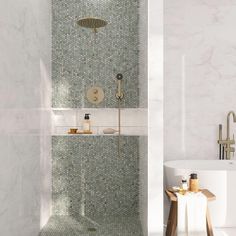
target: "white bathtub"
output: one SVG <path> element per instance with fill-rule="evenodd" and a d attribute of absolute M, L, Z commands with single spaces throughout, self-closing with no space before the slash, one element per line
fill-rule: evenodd
<path fill-rule="evenodd" d="M 216 201 L 209 203 L 209 207 L 211 215 L 212 221 L 214 227 L 236 227 L 236 161 L 204 160 L 179 160 L 175 161 L 169 161 L 164 164 L 165 172 L 165 186 L 177 186 L 180 184 L 182 176 L 187 176 L 191 173 L 197 173 L 199 178 L 200 188 L 206 188 L 216 195 Z"/>

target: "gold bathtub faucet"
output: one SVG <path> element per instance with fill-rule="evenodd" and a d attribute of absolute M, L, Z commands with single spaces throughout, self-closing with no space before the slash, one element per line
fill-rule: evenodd
<path fill-rule="evenodd" d="M 219 137 L 218 144 L 223 146 L 223 157 L 225 152 L 226 156 L 226 159 L 229 160 L 231 159 L 231 153 L 233 153 L 235 152 L 235 148 L 230 146 L 236 143 L 235 142 L 234 136 L 233 134 L 233 139 L 230 139 L 230 117 L 232 114 L 233 118 L 233 120 L 236 124 L 236 116 L 234 112 L 232 111 L 230 111 L 227 116 L 227 135 L 226 140 L 222 140 L 222 125 L 220 125 L 219 133 Z"/>

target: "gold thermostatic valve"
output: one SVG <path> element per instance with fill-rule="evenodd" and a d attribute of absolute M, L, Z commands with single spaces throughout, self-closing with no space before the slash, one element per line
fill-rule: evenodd
<path fill-rule="evenodd" d="M 104 92 L 102 88 L 100 87 L 92 87 L 88 89 L 87 92 L 87 98 L 89 102 L 93 104 L 97 104 L 101 103 L 104 99 Z"/>

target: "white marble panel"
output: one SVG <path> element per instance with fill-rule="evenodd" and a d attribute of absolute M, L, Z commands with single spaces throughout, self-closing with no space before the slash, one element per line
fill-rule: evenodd
<path fill-rule="evenodd" d="M 1 182 L 0 184 L 1 188 L 0 197 L 2 201 L 0 219 L 0 233 L 4 235 L 21 235 L 19 236 L 28 235 L 35 235 L 39 232 L 40 212 L 40 200 L 38 196 L 40 192 L 39 183 L 39 158 L 38 154 L 39 150 L 39 136 L 31 136 L 21 135 L 23 136 L 0 135 L 0 144 L 2 152 L 1 157 Z"/>
<path fill-rule="evenodd" d="M 163 1 L 149 0 L 149 38 L 148 61 L 149 74 L 148 105 L 149 112 L 148 117 L 148 128 L 149 132 L 148 139 L 148 236 L 158 236 L 163 235 Z"/>
<path fill-rule="evenodd" d="M 75 110 L 67 110 L 69 111 L 57 110 L 59 111 L 54 110 L 53 113 L 52 119 L 52 123 L 54 127 L 60 126 L 64 126 L 69 127 L 69 126 L 73 127 L 78 125 L 77 122 L 77 111 Z"/>
<path fill-rule="evenodd" d="M 50 165 L 50 142 L 48 138 L 50 131 L 50 96 L 48 92 L 50 88 L 50 39 L 50 2 L 46 0 L 38 0 L 34 1 L 24 0 L 11 0 L 7 1 L 0 1 L 0 25 L 1 29 L 0 46 L 1 55 L 0 60 L 0 101 L 0 147 L 1 153 L 0 157 L 1 161 L 0 170 L 0 198 L 1 202 L 0 211 L 0 235 L 9 236 L 37 236 L 42 225 L 42 215 L 44 215 L 44 224 L 49 216 L 50 202 L 50 186 L 45 187 L 45 194 L 41 194 L 41 174 L 49 173 Z M 41 158 L 45 158 L 44 165 L 44 172 L 41 164 Z M 48 207 L 41 208 L 41 202 Z M 50 175 L 48 175 L 48 181 L 50 181 Z"/>
<path fill-rule="evenodd" d="M 218 132 L 218 124 L 222 123 L 225 133 L 226 123 L 226 118 L 228 111 L 232 110 L 236 111 L 236 105 L 234 99 L 236 84 L 235 76 L 236 66 L 236 53 L 235 49 L 236 45 L 235 20 L 236 2 L 228 0 L 192 1 L 180 0 L 182 1 L 166 0 L 165 5 L 165 98 L 165 111 L 164 115 L 165 125 L 165 160 L 178 159 L 214 159 L 218 158 L 218 148 L 217 144 Z M 232 131 L 236 132 L 236 126 L 234 126 Z"/>

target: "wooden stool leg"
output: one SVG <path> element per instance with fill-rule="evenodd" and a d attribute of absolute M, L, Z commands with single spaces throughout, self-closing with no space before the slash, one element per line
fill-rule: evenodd
<path fill-rule="evenodd" d="M 210 217 L 210 213 L 208 207 L 207 208 L 206 221 L 207 231 L 207 235 L 210 236 L 214 236 L 213 231 L 213 229 Z"/>
<path fill-rule="evenodd" d="M 168 219 L 167 225 L 166 236 L 176 236 L 177 220 L 177 202 L 175 201 L 171 201 L 171 206 Z"/>

